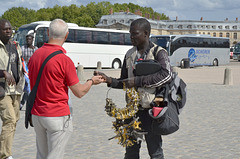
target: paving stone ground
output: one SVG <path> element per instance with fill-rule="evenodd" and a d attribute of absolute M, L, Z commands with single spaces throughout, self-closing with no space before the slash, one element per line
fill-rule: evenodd
<path fill-rule="evenodd" d="M 226 66 L 220 67 L 205 67 L 186 69 L 178 69 L 179 75 L 186 81 L 188 90 L 187 95 L 187 103 L 183 111 L 180 115 L 180 128 L 176 133 L 167 136 L 163 136 L 163 148 L 166 159 L 240 159 L 240 66 L 235 66 L 231 67 L 233 78 L 233 85 L 223 85 L 224 71 Z M 71 95 L 73 106 L 73 119 L 74 131 L 66 149 L 65 159 L 122 159 L 124 155 L 124 148 L 118 144 L 116 139 L 110 140 L 107 139 L 115 135 L 112 127 L 112 122 L 114 119 L 108 116 L 104 111 L 105 101 L 109 89 L 105 83 L 97 86 L 93 86 L 87 95 L 80 99 Z M 21 113 L 21 117 L 18 123 L 13 148 L 13 157 L 17 159 L 34 159 L 36 155 L 35 136 L 33 128 L 25 129 L 24 124 L 24 109 Z M 120 108 L 125 106 L 124 99 L 124 91 L 111 89 L 108 94 Z M 118 77 L 120 72 L 119 70 L 102 69 L 103 72 L 114 77 Z M 145 143 L 143 143 L 141 150 L 141 159 L 149 159 Z M 84 72 L 84 78 L 87 79 L 91 77 L 93 70 L 87 68 Z"/>

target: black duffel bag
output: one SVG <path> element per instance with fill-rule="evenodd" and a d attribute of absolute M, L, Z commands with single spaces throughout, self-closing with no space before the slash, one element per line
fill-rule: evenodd
<path fill-rule="evenodd" d="M 152 131 L 157 134 L 162 135 L 167 135 L 171 134 L 175 132 L 179 129 L 180 122 L 179 119 L 179 115 L 186 103 L 186 85 L 184 81 L 180 78 L 178 77 L 176 73 L 173 73 L 173 79 L 170 84 L 166 84 L 156 91 L 156 97 L 160 96 L 163 97 L 163 101 L 164 105 L 162 109 L 157 116 L 153 111 L 155 109 L 154 108 L 149 110 L 149 115 L 153 118 L 152 127 Z M 164 90 L 164 94 L 162 91 L 159 90 Z"/>

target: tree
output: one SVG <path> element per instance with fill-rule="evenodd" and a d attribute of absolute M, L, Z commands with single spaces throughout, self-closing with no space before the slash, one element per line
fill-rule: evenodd
<path fill-rule="evenodd" d="M 78 26 L 90 27 L 94 27 L 95 24 L 91 17 L 92 16 L 90 16 L 87 14 L 83 14 L 82 16 L 77 18 L 76 20 L 76 24 L 80 25 Z"/>
<path fill-rule="evenodd" d="M 56 5 L 51 9 L 50 10 L 52 11 L 50 11 L 52 14 L 54 19 L 58 19 L 56 18 L 60 19 L 63 19 L 63 8 L 61 6 L 57 5 Z"/>
<path fill-rule="evenodd" d="M 90 15 L 95 24 L 96 24 L 98 23 L 100 19 L 103 14 L 104 10 L 103 12 L 104 8 L 100 5 L 102 4 L 98 5 L 97 6 L 95 2 L 94 2 L 89 3 L 86 7 L 86 14 Z"/>
<path fill-rule="evenodd" d="M 63 8 L 63 20 L 67 22 L 76 23 L 77 21 L 77 19 L 80 15 L 80 8 L 78 7 L 74 4 L 70 5 L 69 7 L 65 6 Z"/>
<path fill-rule="evenodd" d="M 20 7 L 14 7 L 10 9 L 5 12 L 4 13 L 2 16 L 3 19 L 5 19 L 9 20 L 12 26 L 16 28 L 20 27 L 22 25 L 32 22 L 32 20 L 36 20 L 34 19 L 36 12 L 34 10 L 30 10 L 26 8 Z"/>
<path fill-rule="evenodd" d="M 36 21 L 51 21 L 54 19 L 58 18 L 62 19 L 67 22 L 75 23 L 81 26 L 92 27 L 96 26 L 103 15 L 108 15 L 111 8 L 115 12 L 126 11 L 128 8 L 130 12 L 135 13 L 136 10 L 141 10 L 143 17 L 147 12 L 150 16 L 150 18 L 154 16 L 154 18 L 160 17 L 161 20 L 165 20 L 169 19 L 165 14 L 156 12 L 150 7 L 142 7 L 138 5 L 131 3 L 122 3 L 124 4 L 115 3 L 114 5 L 107 1 L 103 1 L 97 3 L 91 2 L 85 6 L 82 5 L 78 7 L 74 4 L 67 6 L 62 6 L 56 5 L 52 8 L 42 8 L 37 11 L 21 7 L 15 7 L 11 8 L 4 13 L 0 18 L 8 19 L 14 27 L 18 28 L 22 25 L 30 23 Z"/>
<path fill-rule="evenodd" d="M 38 10 L 36 14 L 36 17 L 37 21 L 50 21 L 55 19 L 56 15 L 54 15 L 54 13 L 51 8 L 42 8 Z"/>

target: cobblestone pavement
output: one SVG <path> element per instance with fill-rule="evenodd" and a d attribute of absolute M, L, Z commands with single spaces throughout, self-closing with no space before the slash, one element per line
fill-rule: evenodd
<path fill-rule="evenodd" d="M 167 136 L 163 136 L 163 148 L 166 159 L 240 159 L 240 69 L 239 67 L 232 67 L 234 85 L 223 85 L 223 77 L 225 67 L 202 67 L 204 68 L 186 69 L 178 69 L 179 75 L 188 83 L 187 103 L 183 111 L 180 115 L 180 128 L 176 133 Z M 73 104 L 73 119 L 74 131 L 66 149 L 65 159 L 122 159 L 124 155 L 124 148 L 118 144 L 116 139 L 110 140 L 107 139 L 115 135 L 112 127 L 112 122 L 114 119 L 108 116 L 104 111 L 105 101 L 108 90 L 105 83 L 97 86 L 93 86 L 87 95 L 81 99 L 71 96 Z M 21 111 L 21 117 L 18 123 L 13 148 L 13 157 L 17 159 L 34 159 L 36 154 L 35 135 L 33 128 L 25 129 L 24 124 L 24 111 Z M 124 91 L 111 89 L 107 95 L 120 107 L 124 107 Z M 141 149 L 141 159 L 148 159 L 146 144 L 144 142 Z M 104 70 L 102 71 L 114 77 L 118 77 L 119 70 Z M 90 78 L 93 70 L 85 70 L 84 78 Z"/>

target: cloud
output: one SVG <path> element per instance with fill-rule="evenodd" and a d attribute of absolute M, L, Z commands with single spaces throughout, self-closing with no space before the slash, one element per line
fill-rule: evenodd
<path fill-rule="evenodd" d="M 203 0 L 199 1 L 187 0 L 151 0 L 153 1 L 149 1 L 148 5 L 150 6 L 156 11 L 160 13 L 164 13 L 166 15 L 170 17 L 170 19 L 175 19 L 177 15 L 179 20 L 199 20 L 202 16 L 206 20 L 223 20 L 227 17 L 229 17 L 232 19 L 238 16 L 237 13 L 240 13 L 240 5 L 239 0 Z"/>
<path fill-rule="evenodd" d="M 163 13 L 168 16 L 172 19 L 175 19 L 177 15 L 179 20 L 199 20 L 202 16 L 206 20 L 222 20 L 226 18 L 233 19 L 239 16 L 240 10 L 240 5 L 239 0 L 203 0 L 199 1 L 191 0 L 133 0 L 135 1 L 129 0 L 121 0 L 123 1 L 115 0 L 108 1 L 113 4 L 116 3 L 133 3 L 143 7 L 151 7 L 155 12 Z M 37 10 L 41 8 L 54 7 L 55 5 L 64 6 L 68 6 L 72 4 L 76 4 L 78 6 L 83 5 L 85 6 L 92 1 L 86 0 L 40 0 L 0 0 L 0 4 L 1 3 L 5 5 L 0 5 L 0 16 L 7 10 L 13 7 L 24 7 L 32 9 Z M 92 2 L 99 3 L 97 2 L 105 1 L 107 0 L 96 0 Z"/>

